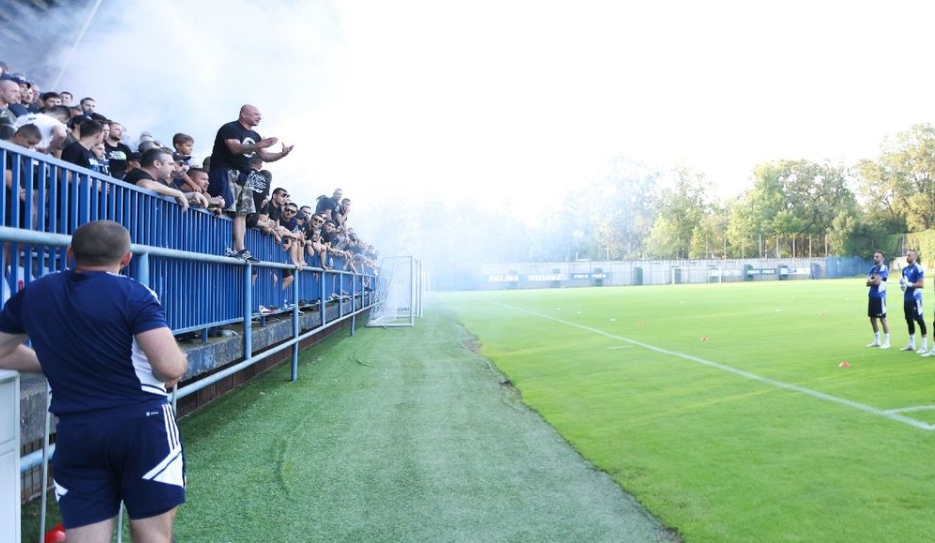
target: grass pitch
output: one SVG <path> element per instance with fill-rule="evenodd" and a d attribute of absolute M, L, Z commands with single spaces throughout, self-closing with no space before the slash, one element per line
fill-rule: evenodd
<path fill-rule="evenodd" d="M 689 543 L 752 542 L 903 543 L 932 541 L 935 518 L 930 514 L 935 495 L 935 360 L 899 351 L 908 338 L 899 292 L 890 293 L 892 350 L 865 349 L 872 338 L 866 312 L 866 290 L 861 279 L 846 280 L 458 293 L 440 297 L 484 346 L 482 350 L 519 388 L 525 403 L 535 409 L 584 456 L 605 471 Z"/>
<path fill-rule="evenodd" d="M 871 338 L 862 279 L 827 281 L 460 293 L 438 295 L 414 329 L 358 329 L 354 339 L 338 334 L 304 354 L 298 382 L 288 382 L 288 365 L 274 369 L 181 423 L 189 465 L 189 501 L 180 510 L 177 533 L 179 542 L 349 541 L 605 542 L 668 542 L 676 539 L 618 490 L 626 489 L 687 543 L 768 543 L 772 542 L 927 543 L 933 540 L 935 491 L 935 360 L 897 351 L 906 341 L 905 322 L 892 318 L 893 350 L 865 349 Z M 520 397 L 486 359 L 471 352 L 451 310 L 487 356 L 519 390 Z M 35 539 L 36 504 L 24 511 L 24 542 Z M 553 426 L 520 405 L 520 400 L 534 409 Z M 897 292 L 889 302 L 902 314 Z M 53 503 L 49 525 L 58 522 Z"/>

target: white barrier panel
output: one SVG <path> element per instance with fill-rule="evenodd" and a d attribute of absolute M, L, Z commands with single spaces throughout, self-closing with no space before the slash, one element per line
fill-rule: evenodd
<path fill-rule="evenodd" d="M 20 519 L 21 515 L 21 476 L 19 467 L 20 453 L 19 417 L 20 409 L 19 386 L 19 376 L 17 372 L 6 370 L 0 370 L 0 541 L 20 543 L 21 539 Z"/>

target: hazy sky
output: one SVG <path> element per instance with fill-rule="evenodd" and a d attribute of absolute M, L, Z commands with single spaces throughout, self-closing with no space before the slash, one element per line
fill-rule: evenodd
<path fill-rule="evenodd" d="M 104 1 L 64 80 L 74 93 L 95 95 L 101 111 L 130 125 L 131 134 L 151 128 L 166 140 L 177 130 L 193 134 L 200 154 L 208 153 L 218 125 L 235 118 L 241 103 L 257 104 L 265 115 L 258 132 L 296 145 L 293 155 L 269 168 L 298 198 L 310 200 L 339 186 L 363 208 L 388 202 L 404 206 L 424 192 L 510 204 L 519 215 L 530 218 L 555 202 L 561 187 L 582 186 L 604 175 L 614 154 L 663 165 L 681 163 L 706 173 L 724 196 L 747 188 L 749 171 L 759 162 L 779 159 L 848 160 L 875 158 L 882 140 L 917 123 L 935 122 L 931 36 L 935 4 L 928 2 L 793 1 L 775 2 L 581 0 L 561 2 L 545 0 L 272 0 L 260 3 L 237 0 Z"/>

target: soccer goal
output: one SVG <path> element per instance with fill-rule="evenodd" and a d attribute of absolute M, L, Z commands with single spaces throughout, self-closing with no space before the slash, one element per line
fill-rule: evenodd
<path fill-rule="evenodd" d="M 416 317 L 422 317 L 422 304 L 424 296 L 424 278 L 421 262 L 410 256 L 388 257 L 383 259 L 380 266 L 374 306 L 371 310 L 367 326 L 391 327 L 414 326 Z"/>
<path fill-rule="evenodd" d="M 711 283 L 722 283 L 723 277 L 723 272 L 720 266 L 711 266 L 695 267 L 675 266 L 671 270 L 670 284 Z"/>

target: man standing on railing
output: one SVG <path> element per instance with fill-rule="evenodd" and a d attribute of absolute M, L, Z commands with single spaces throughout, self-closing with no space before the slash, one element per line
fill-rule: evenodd
<path fill-rule="evenodd" d="M 128 231 L 111 220 L 85 223 L 74 232 L 67 255 L 76 267 L 42 276 L 14 295 L 0 314 L 0 367 L 45 373 L 52 391 L 50 411 L 59 418 L 53 464 L 56 494 L 68 541 L 91 543 L 110 543 L 121 501 L 127 506 L 134 542 L 170 541 L 177 507 L 185 501 L 184 459 L 179 432 L 167 392 L 187 372 L 187 358 L 176 344 L 156 295 L 142 284 L 119 274 L 132 258 Z M 20 345 L 28 338 L 32 343 L 35 353 Z"/>
<path fill-rule="evenodd" d="M 278 139 L 274 137 L 263 138 L 253 129 L 260 124 L 262 116 L 257 107 L 250 105 L 243 105 L 240 111 L 238 120 L 224 124 L 217 132 L 211 157 L 209 176 L 209 195 L 214 196 L 222 196 L 227 206 L 225 212 L 233 217 L 232 248 L 225 254 L 252 262 L 258 261 L 245 248 L 246 216 L 255 212 L 252 190 L 238 183 L 241 172 L 249 172 L 248 160 L 255 153 L 266 162 L 274 162 L 288 155 L 292 150 L 293 146 L 282 145 L 282 151 L 270 153 L 269 148 L 278 143 Z"/>

